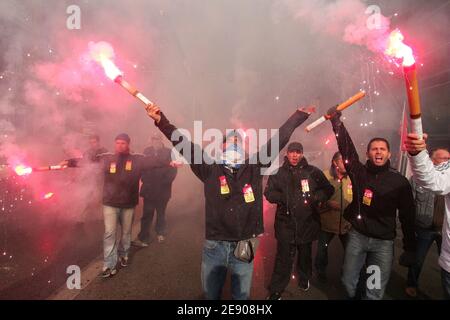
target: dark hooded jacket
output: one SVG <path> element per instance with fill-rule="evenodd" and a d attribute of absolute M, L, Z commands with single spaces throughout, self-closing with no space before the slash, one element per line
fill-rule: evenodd
<path fill-rule="evenodd" d="M 163 167 L 151 168 L 144 171 L 141 178 L 142 184 L 140 192 L 140 196 L 144 198 L 147 201 L 162 203 L 169 201 L 171 194 L 172 184 L 177 174 L 177 169 L 171 166 L 167 166 Z M 167 164 L 171 162 L 171 150 L 165 147 L 161 148 L 148 147 L 144 151 L 144 155 L 147 156 L 154 157 L 159 162 Z"/>
<path fill-rule="evenodd" d="M 238 170 L 232 172 L 222 164 L 212 161 L 204 161 L 208 157 L 199 145 L 193 143 L 185 136 L 161 113 L 161 120 L 156 124 L 164 135 L 176 146 L 181 143 L 190 147 L 190 151 L 185 149 L 178 150 L 187 159 L 193 172 L 204 183 L 205 211 L 205 237 L 209 240 L 238 241 L 251 238 L 264 232 L 263 220 L 262 181 L 263 177 L 261 169 L 271 165 L 261 161 L 260 152 L 245 161 Z M 279 149 L 283 148 L 287 143 L 294 130 L 308 118 L 308 114 L 297 110 L 280 128 L 278 133 L 279 141 Z M 263 148 L 270 151 L 273 138 Z M 179 138 L 171 138 L 174 133 L 180 133 Z M 197 153 L 198 161 L 192 161 Z M 269 155 L 273 158 L 277 155 Z M 243 194 L 246 189 L 247 193 Z"/>
<path fill-rule="evenodd" d="M 411 186 L 408 180 L 396 170 L 391 168 L 389 159 L 384 166 L 375 166 L 370 160 L 364 164 L 359 161 L 359 157 L 350 136 L 342 122 L 333 122 L 333 129 L 336 135 L 339 150 L 342 156 L 346 170 L 352 182 L 353 200 L 344 212 L 344 216 L 352 225 L 355 230 L 368 237 L 385 240 L 393 240 L 396 236 L 396 226 L 397 210 L 403 233 L 403 244 L 404 250 L 414 252 L 416 248 L 415 225 L 415 206 Z"/>
<path fill-rule="evenodd" d="M 138 205 L 139 199 L 139 182 L 144 171 L 154 168 L 165 168 L 169 167 L 169 162 L 152 156 L 145 156 L 141 154 L 123 153 L 104 153 L 96 155 L 93 159 L 99 164 L 99 170 L 103 176 L 103 205 L 119 208 L 132 208 Z M 68 167 L 76 167 L 86 165 L 81 158 L 68 159 Z"/>
<path fill-rule="evenodd" d="M 268 201 L 277 205 L 275 221 L 275 235 L 278 241 L 294 242 L 298 244 L 311 242 L 317 239 L 320 229 L 320 217 L 317 209 L 320 203 L 327 201 L 334 194 L 334 188 L 320 169 L 308 164 L 307 160 L 303 157 L 301 161 L 295 166 L 292 166 L 286 157 L 282 167 L 278 170 L 277 174 L 270 176 L 264 194 Z"/>

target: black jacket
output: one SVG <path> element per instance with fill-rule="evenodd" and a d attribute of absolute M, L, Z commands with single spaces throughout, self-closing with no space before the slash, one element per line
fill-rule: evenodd
<path fill-rule="evenodd" d="M 164 162 L 149 156 L 144 156 L 140 154 L 102 154 L 97 156 L 102 163 L 104 175 L 103 200 L 103 204 L 109 206 L 121 208 L 131 208 L 136 206 L 139 201 L 139 183 L 141 176 L 144 171 L 154 167 L 165 167 L 169 166 L 169 162 Z"/>
<path fill-rule="evenodd" d="M 250 238 L 263 233 L 262 179 L 261 170 L 263 166 L 270 166 L 261 164 L 259 152 L 240 167 L 236 173 L 232 173 L 222 164 L 206 162 L 202 156 L 201 163 L 190 165 L 193 172 L 204 183 L 206 239 L 213 240 L 236 241 Z M 161 120 L 157 125 L 161 131 L 174 145 L 188 142 L 191 147 L 191 154 L 186 154 L 186 150 L 180 150 L 183 156 L 189 160 L 194 158 L 194 152 L 204 155 L 202 148 L 190 142 L 187 137 L 182 136 L 176 141 L 171 140 L 172 134 L 177 128 L 171 124 L 165 116 L 161 113 Z M 308 113 L 297 111 L 279 128 L 279 148 L 283 148 L 287 143 L 294 130 L 308 118 Z M 245 202 L 243 191 L 245 184 L 250 185 L 253 191 L 254 201 Z M 220 182 L 223 176 L 226 180 L 229 192 L 222 195 Z M 267 150 L 271 150 L 271 140 L 267 145 Z M 277 155 L 271 155 L 273 159 Z"/>
<path fill-rule="evenodd" d="M 416 242 L 414 230 L 415 216 L 415 206 L 411 187 L 407 179 L 397 171 L 391 168 L 389 160 L 383 167 L 377 167 L 368 160 L 365 165 L 360 162 L 354 145 L 345 127 L 341 122 L 337 123 L 333 122 L 333 129 L 336 135 L 338 146 L 344 160 L 344 164 L 352 182 L 353 198 L 352 203 L 345 209 L 344 216 L 352 225 L 354 229 L 360 233 L 369 237 L 386 240 L 393 240 L 396 236 L 396 211 L 399 210 L 399 217 L 403 233 L 403 244 L 406 251 L 416 251 Z M 365 190 L 371 190 L 373 193 L 370 205 L 364 204 L 363 199 Z"/>
<path fill-rule="evenodd" d="M 287 159 L 275 175 L 269 177 L 264 195 L 268 201 L 277 205 L 275 221 L 275 237 L 280 241 L 294 242 L 298 244 L 311 242 L 317 239 L 320 229 L 320 218 L 317 208 L 319 203 L 327 201 L 334 194 L 334 188 L 329 182 L 321 170 L 313 166 L 309 165 L 306 159 L 304 157 L 297 166 L 292 166 Z M 307 185 L 301 185 L 307 181 Z"/>
<path fill-rule="evenodd" d="M 146 201 L 159 202 L 166 202 L 170 199 L 171 195 L 172 182 L 173 182 L 177 174 L 177 169 L 170 166 L 163 167 L 153 168 L 144 171 L 141 178 L 142 184 L 140 192 L 140 196 L 146 199 Z M 144 150 L 144 155 L 154 157 L 157 161 L 169 164 L 171 160 L 171 150 L 165 147 L 158 149 L 151 147 L 149 147 Z"/>

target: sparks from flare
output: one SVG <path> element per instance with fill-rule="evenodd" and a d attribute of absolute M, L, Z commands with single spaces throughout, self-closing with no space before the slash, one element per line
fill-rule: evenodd
<path fill-rule="evenodd" d="M 45 200 L 52 198 L 54 195 L 54 193 L 52 192 L 48 192 L 50 193 L 46 193 L 43 197 L 44 201 Z"/>

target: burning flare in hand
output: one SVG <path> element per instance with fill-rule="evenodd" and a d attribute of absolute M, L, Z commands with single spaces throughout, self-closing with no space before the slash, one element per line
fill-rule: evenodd
<path fill-rule="evenodd" d="M 33 170 L 31 169 L 33 168 L 22 165 L 17 165 L 14 169 L 14 170 L 18 176 L 23 176 L 31 174 Z"/>
<path fill-rule="evenodd" d="M 89 43 L 89 54 L 92 59 L 96 62 L 100 64 L 103 68 L 107 77 L 114 81 L 118 76 L 122 76 L 123 72 L 115 65 L 113 61 L 114 57 L 114 51 L 111 45 L 104 41 L 96 43 L 92 42 Z"/>
<path fill-rule="evenodd" d="M 146 97 L 133 86 L 123 79 L 123 74 L 121 70 L 115 65 L 113 61 L 114 55 L 114 51 L 111 45 L 105 42 L 100 42 L 96 43 L 90 42 L 89 45 L 89 54 L 91 58 L 102 66 L 105 72 L 106 76 L 118 84 L 122 87 L 132 95 L 143 103 L 147 109 L 155 104 Z"/>
<path fill-rule="evenodd" d="M 408 99 L 411 122 L 411 131 L 419 135 L 420 139 L 422 139 L 423 130 L 422 130 L 420 98 L 419 94 L 418 83 L 415 60 L 412 49 L 403 43 L 404 37 L 398 29 L 391 32 L 388 41 L 388 46 L 385 52 L 388 56 L 393 57 L 398 59 L 402 59 L 404 77 L 405 79 L 406 91 Z"/>
<path fill-rule="evenodd" d="M 404 37 L 400 30 L 396 29 L 390 33 L 388 40 L 387 49 L 385 50 L 385 54 L 393 58 L 402 59 L 403 67 L 409 67 L 413 65 L 415 61 L 412 48 L 403 43 Z"/>

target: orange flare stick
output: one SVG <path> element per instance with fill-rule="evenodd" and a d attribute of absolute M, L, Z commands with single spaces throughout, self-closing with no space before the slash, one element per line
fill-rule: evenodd
<path fill-rule="evenodd" d="M 347 108 L 364 97 L 366 95 L 365 91 L 361 91 L 356 94 L 340 104 L 336 107 L 336 111 L 341 111 Z M 326 114 L 315 121 L 306 127 L 305 131 L 309 132 L 317 126 L 326 121 L 330 119 L 330 115 Z"/>

